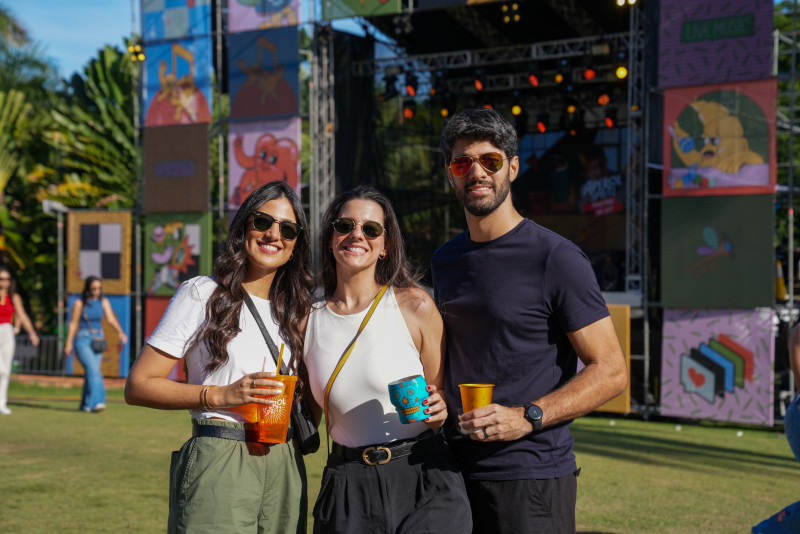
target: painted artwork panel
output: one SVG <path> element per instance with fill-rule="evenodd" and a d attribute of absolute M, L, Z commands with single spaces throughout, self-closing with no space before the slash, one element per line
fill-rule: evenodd
<path fill-rule="evenodd" d="M 231 123 L 229 130 L 229 154 L 228 207 L 236 210 L 254 189 L 266 183 L 274 181 L 284 181 L 300 193 L 300 162 L 299 153 L 301 129 L 301 121 L 298 116 L 289 119 L 251 123 Z"/>
<path fill-rule="evenodd" d="M 774 310 L 768 308 L 750 309 L 665 309 L 662 348 L 661 393 L 661 415 L 694 419 L 772 426 L 774 422 L 774 405 L 773 366 L 775 355 L 773 328 Z M 696 357 L 706 348 L 723 346 L 723 340 L 731 349 L 719 352 L 715 359 Z M 751 360 L 752 372 L 746 375 L 737 375 L 741 361 Z"/>
<path fill-rule="evenodd" d="M 200 212 L 208 210 L 210 206 L 209 153 L 209 136 L 207 123 L 198 125 L 173 126 L 161 128 L 145 128 L 143 135 L 144 163 L 144 212 L 151 213 Z"/>
<path fill-rule="evenodd" d="M 659 86 L 663 88 L 770 78 L 774 2 L 770 0 L 730 0 L 723 2 L 716 0 L 672 0 L 660 3 L 659 51 L 658 58 Z"/>
<path fill-rule="evenodd" d="M 211 245 L 211 212 L 195 213 L 151 214 L 146 217 L 144 241 L 144 289 L 147 296 L 172 296 L 182 282 L 199 275 L 210 275 L 212 262 Z"/>
<path fill-rule="evenodd" d="M 131 295 L 112 295 L 106 294 L 106 283 L 104 279 L 104 294 L 108 299 L 121 327 L 129 339 L 127 344 L 121 345 L 117 331 L 104 319 L 102 323 L 103 334 L 107 342 L 108 348 L 103 354 L 101 362 L 101 372 L 104 377 L 127 377 L 130 368 L 131 320 Z M 85 375 L 85 371 L 74 351 L 65 360 L 65 374 L 81 376 Z M 74 303 L 80 295 L 76 294 L 69 294 L 67 300 L 67 308 L 70 314 Z"/>
<path fill-rule="evenodd" d="M 145 342 L 154 331 L 161 319 L 169 304 L 171 298 L 167 297 L 147 296 L 144 300 L 144 328 Z M 176 362 L 168 377 L 173 380 L 181 382 L 186 382 L 186 375 L 183 368 L 184 359 L 180 358 Z"/>
<path fill-rule="evenodd" d="M 103 290 L 105 295 L 130 294 L 130 265 L 132 220 L 130 211 L 88 211 L 72 210 L 67 213 L 67 267 L 66 284 L 68 293 L 80 293 L 83 289 L 85 279 L 90 275 L 98 276 L 103 279 Z"/>
<path fill-rule="evenodd" d="M 300 0 L 230 0 L 228 7 L 228 31 L 232 33 L 288 26 L 297 26 L 300 22 Z"/>
<path fill-rule="evenodd" d="M 230 116 L 232 120 L 250 120 L 258 118 L 284 118 L 299 114 L 299 35 L 296 27 L 289 27 L 233 34 L 229 35 L 229 88 L 231 107 Z"/>
<path fill-rule="evenodd" d="M 388 15 L 400 13 L 401 9 L 401 0 L 322 0 L 322 19 L 325 20 L 362 16 L 367 17 L 371 16 Z"/>
<path fill-rule="evenodd" d="M 754 82 L 693 87 L 667 90 L 664 97 L 664 122 L 663 151 L 664 157 L 663 192 L 665 197 L 688 196 L 732 195 L 770 193 L 776 191 L 776 105 L 777 83 L 775 79 Z"/>
<path fill-rule="evenodd" d="M 145 42 L 158 40 L 205 36 L 211 34 L 211 0 L 142 0 L 141 8 L 142 24 L 142 35 Z"/>
<path fill-rule="evenodd" d="M 666 199 L 662 202 L 661 273 L 661 300 L 665 307 L 725 308 L 751 308 L 772 305 L 774 300 L 774 283 L 775 273 L 772 234 L 774 227 L 773 195 L 695 197 Z"/>
<path fill-rule="evenodd" d="M 211 119 L 212 92 L 211 87 L 211 41 L 208 37 L 161 42 L 148 45 L 145 59 L 143 96 L 144 106 L 144 124 L 148 127 L 187 124 L 208 123 Z"/>

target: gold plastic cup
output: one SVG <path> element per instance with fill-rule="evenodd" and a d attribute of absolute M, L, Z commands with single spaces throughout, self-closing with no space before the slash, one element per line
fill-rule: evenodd
<path fill-rule="evenodd" d="M 463 413 L 469 412 L 477 408 L 491 404 L 492 400 L 492 395 L 494 384 L 468 383 L 470 384 L 459 384 L 461 394 Z"/>

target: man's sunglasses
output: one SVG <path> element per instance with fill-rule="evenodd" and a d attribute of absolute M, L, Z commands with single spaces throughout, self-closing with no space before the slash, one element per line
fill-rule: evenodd
<path fill-rule="evenodd" d="M 336 219 L 332 224 L 334 230 L 338 233 L 346 235 L 352 232 L 358 224 L 360 224 L 364 235 L 370 239 L 375 239 L 381 236 L 384 232 L 384 228 L 380 223 L 373 221 L 367 221 L 362 223 L 358 223 L 351 218 L 343 217 Z"/>
<path fill-rule="evenodd" d="M 468 156 L 459 156 L 452 159 L 449 165 L 450 170 L 454 177 L 460 178 L 468 174 L 472 168 L 473 164 L 477 160 L 481 167 L 488 173 L 496 173 L 502 169 L 504 160 L 509 158 L 504 158 L 500 153 L 490 152 L 476 157 Z"/>
<path fill-rule="evenodd" d="M 256 211 L 252 214 L 252 223 L 255 230 L 262 232 L 267 232 L 277 221 L 280 226 L 280 234 L 283 239 L 288 240 L 294 240 L 303 229 L 302 226 L 296 223 L 287 221 L 279 221 L 271 215 Z"/>

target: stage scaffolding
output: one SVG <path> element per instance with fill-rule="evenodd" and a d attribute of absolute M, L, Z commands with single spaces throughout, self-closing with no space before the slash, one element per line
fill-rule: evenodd
<path fill-rule="evenodd" d="M 643 317 L 643 354 L 632 355 L 632 359 L 643 363 L 644 397 L 639 405 L 645 412 L 649 411 L 650 369 L 649 327 L 647 310 L 648 294 L 646 263 L 648 214 L 647 209 L 648 188 L 647 179 L 647 93 L 645 77 L 645 47 L 646 43 L 644 7 L 638 2 L 629 8 L 629 30 L 624 32 L 510 46 L 427 54 L 400 55 L 353 62 L 351 72 L 353 76 L 363 77 L 402 72 L 455 73 L 460 70 L 488 67 L 493 71 L 485 76 L 484 92 L 509 92 L 530 87 L 527 66 L 554 60 L 603 56 L 615 51 L 624 51 L 628 62 L 627 101 L 621 117 L 627 124 L 626 152 L 623 158 L 627 183 L 625 273 L 624 295 L 618 295 L 620 303 L 631 304 L 633 317 Z M 333 31 L 328 23 L 317 23 L 315 27 L 313 45 L 310 130 L 313 157 L 310 190 L 310 225 L 312 229 L 319 227 L 323 209 L 335 196 L 335 122 L 333 46 Z M 448 89 L 457 91 L 468 78 L 447 77 Z M 603 76 L 613 66 L 609 63 L 596 66 L 599 76 Z M 582 67 L 575 65 L 574 80 Z M 555 84 L 544 80 L 543 87 Z M 319 237 L 312 231 L 312 241 Z M 501 72 L 505 65 L 509 72 Z M 314 257 L 315 266 L 320 258 Z"/>

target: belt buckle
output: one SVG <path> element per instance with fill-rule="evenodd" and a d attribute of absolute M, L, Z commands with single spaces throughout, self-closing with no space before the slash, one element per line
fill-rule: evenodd
<path fill-rule="evenodd" d="M 373 466 L 374 465 L 382 465 L 388 463 L 391 459 L 392 455 L 390 450 L 388 448 L 381 446 L 377 447 L 371 447 L 365 448 L 362 452 L 362 461 L 367 465 Z M 385 451 L 387 456 L 385 460 L 377 461 L 378 462 L 371 461 L 368 457 L 368 453 L 374 451 Z"/>

